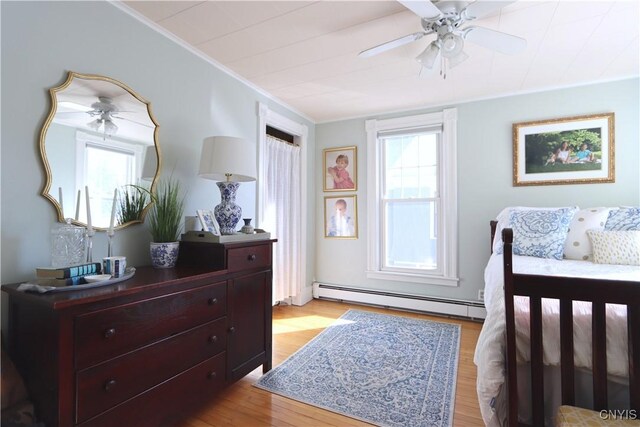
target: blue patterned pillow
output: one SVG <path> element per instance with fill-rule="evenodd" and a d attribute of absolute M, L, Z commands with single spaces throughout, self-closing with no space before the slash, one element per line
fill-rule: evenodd
<path fill-rule="evenodd" d="M 619 208 L 621 209 L 612 210 L 609 215 L 605 224 L 604 230 L 609 231 L 617 231 L 640 230 L 640 208 Z"/>
<path fill-rule="evenodd" d="M 571 220 L 576 212 L 576 208 L 564 208 L 559 210 L 533 211 L 512 211 L 510 215 L 510 225 L 513 230 L 514 239 L 513 246 L 513 254 L 543 258 L 551 258 L 561 260 L 563 256 L 564 246 Z"/>

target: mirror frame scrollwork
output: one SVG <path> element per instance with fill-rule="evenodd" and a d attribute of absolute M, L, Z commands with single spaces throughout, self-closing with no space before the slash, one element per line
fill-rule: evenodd
<path fill-rule="evenodd" d="M 59 86 L 49 89 L 51 104 L 50 111 L 42 127 L 39 138 L 39 149 L 46 179 L 42 190 L 40 194 L 51 202 L 57 213 L 57 220 L 64 223 L 67 219 L 63 217 L 63 210 L 58 200 L 51 195 L 50 192 L 53 178 L 50 164 L 46 152 L 45 142 L 48 130 L 56 115 L 58 102 L 57 98 L 57 94 L 67 88 L 72 83 L 74 79 L 95 80 L 108 82 L 118 86 L 126 91 L 130 94 L 137 100 L 144 104 L 150 120 L 155 126 L 153 133 L 153 142 L 157 158 L 156 171 L 149 190 L 153 193 L 160 175 L 162 163 L 161 151 L 158 141 L 158 134 L 159 126 L 153 114 L 150 102 L 146 100 L 127 85 L 115 79 L 109 77 L 93 74 L 85 74 L 69 71 L 66 81 Z M 114 228 L 118 230 L 134 224 L 143 223 L 146 215 L 152 204 L 150 200 L 143 210 L 139 219 L 127 222 L 123 224 L 119 224 Z M 80 226 L 88 225 L 78 220 L 72 220 L 72 224 Z M 107 227 L 93 226 L 96 231 L 106 231 Z"/>

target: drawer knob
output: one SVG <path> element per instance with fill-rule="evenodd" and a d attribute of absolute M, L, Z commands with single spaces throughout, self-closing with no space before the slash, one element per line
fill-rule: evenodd
<path fill-rule="evenodd" d="M 116 384 L 116 381 L 113 379 L 109 380 L 104 384 L 104 389 L 106 392 L 110 392 L 111 391 L 115 388 Z"/>
<path fill-rule="evenodd" d="M 235 333 L 235 326 L 234 328 L 233 326 L 229 328 L 229 332 L 231 333 Z"/>
<path fill-rule="evenodd" d="M 215 371 L 211 371 L 207 374 L 207 378 L 210 380 L 211 380 L 215 379 L 217 375 Z"/>
<path fill-rule="evenodd" d="M 108 339 L 112 337 L 116 334 L 116 329 L 114 328 L 108 328 L 104 333 L 104 338 Z"/>
<path fill-rule="evenodd" d="M 209 298 L 208 300 L 208 304 L 210 305 L 214 305 L 218 303 L 218 299 L 216 298 Z"/>
<path fill-rule="evenodd" d="M 217 342 L 218 339 L 216 335 L 213 335 L 209 337 L 209 342 L 213 343 Z"/>
<path fill-rule="evenodd" d="M 256 255 L 254 254 L 250 254 L 250 256 L 249 254 L 247 258 L 248 260 L 249 261 L 255 261 L 256 259 Z"/>

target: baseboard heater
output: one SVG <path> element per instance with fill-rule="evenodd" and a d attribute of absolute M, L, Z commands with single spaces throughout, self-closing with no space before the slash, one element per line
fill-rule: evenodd
<path fill-rule="evenodd" d="M 487 316 L 484 305 L 480 302 L 457 300 L 396 293 L 335 285 L 313 282 L 313 297 L 317 299 L 328 299 L 345 301 L 418 311 L 477 319 L 483 319 Z"/>

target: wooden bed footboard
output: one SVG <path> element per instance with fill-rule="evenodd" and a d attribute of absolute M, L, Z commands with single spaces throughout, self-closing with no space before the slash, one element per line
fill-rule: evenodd
<path fill-rule="evenodd" d="M 517 274 L 513 274 L 512 255 L 513 231 L 505 228 L 502 232 L 504 244 L 504 275 L 506 330 L 506 382 L 508 401 L 508 426 L 518 426 L 518 406 L 516 354 L 516 332 L 514 312 L 514 296 L 529 296 L 530 310 L 531 375 L 531 404 L 534 426 L 544 426 L 543 344 L 542 339 L 542 298 L 559 299 L 560 315 L 560 345 L 561 393 L 563 405 L 575 405 L 574 380 L 573 301 L 586 301 L 592 303 L 592 365 L 594 410 L 607 409 L 606 308 L 606 304 L 621 304 L 627 306 L 629 379 L 630 408 L 640 412 L 640 283 L 631 281 L 575 278 L 567 277 Z M 492 235 L 496 226 L 492 224 Z"/>

